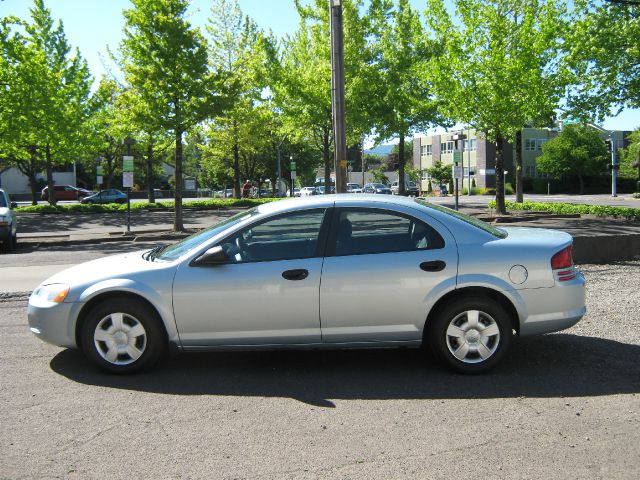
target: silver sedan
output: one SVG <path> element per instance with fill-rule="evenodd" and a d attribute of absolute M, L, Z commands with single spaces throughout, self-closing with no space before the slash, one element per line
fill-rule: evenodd
<path fill-rule="evenodd" d="M 524 336 L 561 330 L 576 324 L 585 313 L 585 279 L 572 263 L 572 236 L 559 231 L 522 228 L 498 228 L 452 210 L 420 200 L 376 195 L 329 195 L 279 201 L 248 210 L 170 246 L 104 258 L 72 267 L 43 282 L 29 298 L 28 317 L 31 331 L 43 340 L 67 348 L 81 348 L 88 358 L 110 372 L 127 373 L 154 365 L 169 348 L 183 352 L 219 349 L 316 348 L 427 346 L 447 365 L 460 372 L 477 373 L 493 367 L 505 355 L 514 334 Z"/>

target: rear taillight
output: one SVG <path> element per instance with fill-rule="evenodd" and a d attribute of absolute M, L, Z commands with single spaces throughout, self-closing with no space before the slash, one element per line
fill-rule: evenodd
<path fill-rule="evenodd" d="M 572 251 L 572 244 L 564 249 L 556 253 L 551 260 L 551 267 L 557 274 L 557 279 L 560 281 L 566 281 L 575 278 L 576 274 L 573 264 Z"/>

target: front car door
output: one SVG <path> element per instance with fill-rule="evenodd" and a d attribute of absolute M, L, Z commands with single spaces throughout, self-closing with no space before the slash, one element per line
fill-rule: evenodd
<path fill-rule="evenodd" d="M 173 290 L 174 312 L 182 344 L 186 347 L 308 344 L 321 342 L 319 315 L 319 291 L 322 266 L 325 234 L 328 228 L 327 208 L 316 208 L 286 213 L 258 221 L 218 242 L 227 253 L 228 261 L 222 265 L 200 266 L 181 265 L 176 272 Z"/>
<path fill-rule="evenodd" d="M 420 341 L 428 310 L 435 300 L 445 291 L 455 288 L 458 257 L 456 244 L 450 232 L 440 223 L 424 214 L 401 207 L 388 207 L 396 209 L 336 206 L 323 269 L 320 296 L 320 306 L 322 334 L 324 343 L 403 342 Z"/>

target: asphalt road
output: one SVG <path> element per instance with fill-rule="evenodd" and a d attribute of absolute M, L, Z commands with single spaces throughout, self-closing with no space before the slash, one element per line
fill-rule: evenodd
<path fill-rule="evenodd" d="M 44 344 L 27 331 L 25 299 L 0 300 L 0 407 L 0 478 L 340 478 L 491 478 L 634 479 L 640 477 L 640 343 L 640 261 L 608 265 L 583 265 L 588 282 L 587 316 L 573 328 L 560 333 L 516 341 L 505 362 L 489 374 L 474 377 L 451 374 L 413 350 L 222 353 L 186 355 L 166 360 L 157 370 L 141 375 L 114 377 L 97 371 L 77 352 Z M 66 260 L 60 249 L 42 249 L 22 258 L 33 266 Z M 104 254 L 102 250 L 75 250 L 77 261 Z"/>

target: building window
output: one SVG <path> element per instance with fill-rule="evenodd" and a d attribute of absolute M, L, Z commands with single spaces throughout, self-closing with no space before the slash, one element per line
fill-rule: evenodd
<path fill-rule="evenodd" d="M 548 141 L 547 139 L 538 139 L 536 140 L 537 150 L 540 151 L 542 150 L 542 145 Z"/>
<path fill-rule="evenodd" d="M 420 154 L 423 156 L 427 155 L 432 155 L 432 145 L 430 144 L 426 145 L 421 145 L 420 150 Z"/>
<path fill-rule="evenodd" d="M 466 151 L 476 151 L 476 139 L 471 139 L 469 140 L 464 140 L 464 142 L 463 149 Z"/>
<path fill-rule="evenodd" d="M 536 139 L 532 139 L 526 138 L 524 144 L 524 150 L 527 151 L 535 151 L 536 149 Z"/>
<path fill-rule="evenodd" d="M 452 153 L 454 148 L 454 141 L 449 141 L 445 142 L 441 142 L 441 154 L 445 154 Z"/>
<path fill-rule="evenodd" d="M 421 176 L 421 180 L 425 181 L 429 180 L 429 175 L 427 171 L 425 170 L 423 170 Z"/>

